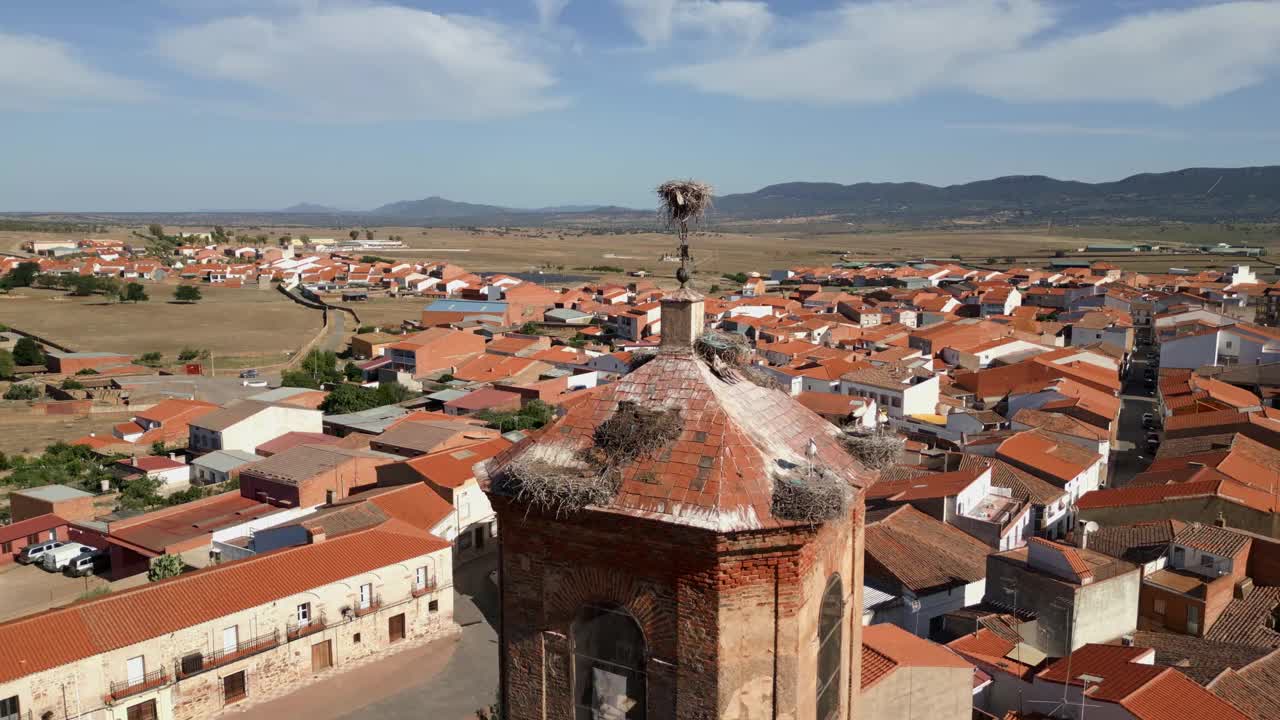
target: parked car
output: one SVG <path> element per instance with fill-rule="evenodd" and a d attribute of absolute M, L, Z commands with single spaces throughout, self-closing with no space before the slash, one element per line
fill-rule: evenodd
<path fill-rule="evenodd" d="M 1142 415 L 1142 424 L 1144 428 L 1154 428 L 1154 417 L 1152 413 L 1149 412 Z"/>
<path fill-rule="evenodd" d="M 40 561 L 43 569 L 50 572 L 58 572 L 64 569 L 69 562 L 83 553 L 95 550 L 95 548 L 78 543 L 68 543 L 42 554 Z"/>
<path fill-rule="evenodd" d="M 255 369 L 247 369 L 240 372 L 239 377 L 243 379 L 252 379 L 258 377 L 258 371 Z"/>
<path fill-rule="evenodd" d="M 80 577 L 101 572 L 109 567 L 109 554 L 97 549 L 82 553 L 74 558 L 64 567 L 63 573 L 71 577 Z"/>
<path fill-rule="evenodd" d="M 62 541 L 48 541 L 26 546 L 19 554 L 16 561 L 23 564 L 31 564 L 39 561 L 42 556 L 47 552 L 54 550 L 64 545 Z"/>

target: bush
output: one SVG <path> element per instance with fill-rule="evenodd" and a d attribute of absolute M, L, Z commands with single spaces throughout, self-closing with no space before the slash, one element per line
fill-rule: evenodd
<path fill-rule="evenodd" d="M 6 350 L 0 350 L 0 378 L 5 379 L 11 379 L 15 372 L 15 361 L 12 353 Z"/>
<path fill-rule="evenodd" d="M 75 373 L 78 376 L 88 376 L 99 375 L 100 373 L 96 370 L 92 368 L 85 368 L 80 370 Z"/>
<path fill-rule="evenodd" d="M 726 273 L 721 276 L 725 279 L 739 283 L 745 283 L 749 279 L 746 273 L 739 272 L 737 273 Z"/>
<path fill-rule="evenodd" d="M 187 347 L 182 349 L 177 356 L 178 362 L 189 362 L 198 358 L 201 356 L 201 351 L 196 349 Z"/>
<path fill-rule="evenodd" d="M 81 390 L 86 387 L 80 382 L 72 378 L 67 378 L 62 381 L 60 387 L 64 390 Z"/>
<path fill-rule="evenodd" d="M 348 361 L 344 367 L 343 373 L 348 381 L 355 382 L 363 381 L 364 373 L 355 363 Z"/>
<path fill-rule="evenodd" d="M 153 351 L 142 354 L 137 360 L 139 364 L 152 367 L 159 366 L 162 362 L 162 354 L 158 352 Z"/>
<path fill-rule="evenodd" d="M 194 303 L 202 299 L 201 291 L 198 287 L 191 285 L 180 285 L 175 289 L 174 296 L 176 301 L 184 303 Z"/>
<path fill-rule="evenodd" d="M 492 427 L 503 432 L 518 430 L 541 428 L 555 418 L 556 408 L 539 400 L 532 400 L 517 411 L 495 411 L 485 410 L 476 414 L 477 418 L 483 420 Z"/>
<path fill-rule="evenodd" d="M 343 383 L 333 389 L 321 404 L 320 409 L 327 414 L 345 414 L 402 402 L 414 396 L 413 392 L 398 383 L 382 383 L 376 388 L 368 388 L 353 384 Z"/>
<path fill-rule="evenodd" d="M 20 366 L 41 365 L 45 363 L 45 358 L 42 350 L 36 341 L 28 337 L 21 337 L 15 344 L 13 351 L 14 362 Z"/>
<path fill-rule="evenodd" d="M 169 554 L 165 554 L 153 560 L 147 574 L 149 581 L 154 582 L 177 576 L 181 574 L 185 569 L 185 562 L 178 556 Z"/>
<path fill-rule="evenodd" d="M 720 285 L 716 284 L 712 284 L 708 290 L 708 292 L 712 294 L 716 294 L 720 293 L 722 289 Z"/>
<path fill-rule="evenodd" d="M 40 391 L 35 385 L 27 384 L 12 384 L 6 391 L 3 398 L 7 400 L 34 400 L 40 397 Z"/>
<path fill-rule="evenodd" d="M 30 458 L 18 456 L 8 458 L 7 462 L 12 472 L 5 482 L 17 488 L 26 488 L 54 484 L 73 486 L 96 493 L 100 488 L 102 480 L 112 478 L 103 460 L 85 446 L 56 443 L 47 447 L 42 455 Z"/>

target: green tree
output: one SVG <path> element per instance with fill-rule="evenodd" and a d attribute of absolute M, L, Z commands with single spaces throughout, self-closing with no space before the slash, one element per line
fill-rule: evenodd
<path fill-rule="evenodd" d="M 164 504 L 164 498 L 159 495 L 158 491 L 161 484 L 160 480 L 148 477 L 144 475 L 122 483 L 117 501 L 121 508 L 129 510 L 147 510 Z"/>
<path fill-rule="evenodd" d="M 358 385 L 344 383 L 334 388 L 321 404 L 320 409 L 327 414 L 343 414 L 357 412 L 380 406 L 375 393 Z"/>
<path fill-rule="evenodd" d="M 0 350 L 0 379 L 11 379 L 15 371 L 15 362 L 13 354 L 7 350 Z"/>
<path fill-rule="evenodd" d="M 39 273 L 39 265 L 35 262 L 22 262 L 9 273 L 5 276 L 3 280 L 5 287 L 26 287 L 31 286 L 34 280 Z"/>
<path fill-rule="evenodd" d="M 179 362 L 189 362 L 198 358 L 201 356 L 201 351 L 195 348 L 185 347 L 178 353 L 177 358 Z"/>
<path fill-rule="evenodd" d="M 71 295 L 76 296 L 87 296 L 91 295 L 99 289 L 100 285 L 98 279 L 92 276 L 81 275 L 79 276 L 73 276 L 70 280 L 70 285 Z"/>
<path fill-rule="evenodd" d="M 150 447 L 150 454 L 158 456 L 166 454 L 166 446 L 164 442 L 157 440 L 152 443 Z"/>
<path fill-rule="evenodd" d="M 372 241 L 374 238 L 374 232 L 371 230 L 366 229 L 365 232 L 366 239 Z"/>
<path fill-rule="evenodd" d="M 40 397 L 40 391 L 35 385 L 29 384 L 13 384 L 4 393 L 3 398 L 7 400 L 33 400 Z"/>
<path fill-rule="evenodd" d="M 176 301 L 189 304 L 199 301 L 202 297 L 200 289 L 192 285 L 180 285 L 175 289 L 174 296 Z"/>
<path fill-rule="evenodd" d="M 155 582 L 178 576 L 185 570 L 185 564 L 181 557 L 169 554 L 166 554 L 154 559 L 149 567 L 147 575 L 150 582 Z"/>
<path fill-rule="evenodd" d="M 58 442 L 48 446 L 42 455 L 31 457 L 16 456 L 9 458 L 11 473 L 5 483 L 20 488 L 26 488 L 54 484 L 75 486 L 87 491 L 98 492 L 103 480 L 111 480 L 111 475 L 102 459 L 85 446 Z"/>
<path fill-rule="evenodd" d="M 156 351 L 155 351 L 145 353 L 138 357 L 138 363 L 142 365 L 154 367 L 160 365 L 162 362 L 162 354 Z"/>
<path fill-rule="evenodd" d="M 314 389 L 320 389 L 320 383 L 308 373 L 300 370 L 288 370 L 281 373 L 281 385 L 284 387 L 290 387 Z"/>
<path fill-rule="evenodd" d="M 348 361 L 344 367 L 343 373 L 347 380 L 353 382 L 359 382 L 363 380 L 363 372 L 355 363 Z"/>
<path fill-rule="evenodd" d="M 515 430 L 533 429 L 540 428 L 555 418 L 556 408 L 539 400 L 532 400 L 517 411 L 482 411 L 477 414 L 477 418 L 485 421 L 492 427 L 504 432 Z"/>
<path fill-rule="evenodd" d="M 145 287 L 140 283 L 134 282 L 129 282 L 121 292 L 121 300 L 135 303 L 149 300 L 149 296 L 146 291 Z"/>
<path fill-rule="evenodd" d="M 42 365 L 45 361 L 44 355 L 38 343 L 30 337 L 21 337 L 15 344 L 13 352 L 13 358 L 16 364 L 20 366 Z"/>
<path fill-rule="evenodd" d="M 351 229 L 348 234 L 350 238 L 354 243 L 359 237 L 359 230 Z"/>
<path fill-rule="evenodd" d="M 416 394 L 400 383 L 394 382 L 388 383 L 380 383 L 375 393 L 379 405 L 397 404 L 410 399 Z"/>
<path fill-rule="evenodd" d="M 158 241 L 164 242 L 167 239 L 164 233 L 164 229 L 162 225 L 155 223 L 153 223 L 148 226 L 148 232 L 151 237 Z"/>
<path fill-rule="evenodd" d="M 85 386 L 79 381 L 72 378 L 65 378 L 60 385 L 61 389 L 66 390 L 77 390 L 84 389 Z"/>

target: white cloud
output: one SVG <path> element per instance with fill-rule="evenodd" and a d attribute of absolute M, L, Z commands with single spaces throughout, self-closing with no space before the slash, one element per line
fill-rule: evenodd
<path fill-rule="evenodd" d="M 532 0 L 537 11 L 540 25 L 545 28 L 555 24 L 559 17 L 570 3 L 570 0 Z"/>
<path fill-rule="evenodd" d="M 145 94 L 141 85 L 135 81 L 94 68 L 80 60 L 69 46 L 59 41 L 34 35 L 19 35 L 0 32 L 0 108 L 18 110 L 38 109 L 83 101 L 133 101 L 142 98 Z"/>
<path fill-rule="evenodd" d="M 826 104 L 893 102 L 930 92 L 960 90 L 1009 101 L 1135 101 L 1180 106 L 1207 100 L 1261 82 L 1280 62 L 1280 2 L 1233 2 L 1129 15 L 1101 29 L 1066 29 L 1055 6 L 1046 0 L 874 0 L 845 4 L 831 14 L 809 17 L 797 43 L 660 70 L 655 77 L 705 91 L 759 100 L 787 100 Z"/>
<path fill-rule="evenodd" d="M 1088 136 L 1141 137 L 1166 140 L 1186 139 L 1189 135 L 1188 131 L 1170 128 L 1089 126 L 1065 123 L 949 123 L 944 126 L 948 129 L 986 131 L 1026 135 L 1067 135 Z"/>
<path fill-rule="evenodd" d="M 753 0 L 617 0 L 630 27 L 648 47 L 652 48 L 667 44 L 677 32 L 700 33 L 735 41 L 746 47 L 754 45 L 773 23 L 773 17 L 765 2 Z"/>
<path fill-rule="evenodd" d="M 262 103 L 272 112 L 296 112 L 320 121 L 432 118 L 487 118 L 522 114 L 561 106 L 565 102 L 552 94 L 556 81 L 551 71 L 519 43 L 519 34 L 509 27 L 467 16 L 447 15 L 384 5 L 311 6 L 283 16 L 240 16 L 182 28 L 161 39 L 158 49 L 190 72 L 243 84 L 263 93 Z"/>

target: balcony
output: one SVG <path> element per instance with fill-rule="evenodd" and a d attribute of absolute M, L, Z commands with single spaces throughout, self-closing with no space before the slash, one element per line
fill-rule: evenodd
<path fill-rule="evenodd" d="M 175 662 L 175 677 L 180 680 L 276 647 L 280 644 L 278 629 L 240 642 L 234 648 L 220 650 L 208 653 L 192 653 Z"/>
<path fill-rule="evenodd" d="M 287 641 L 293 641 L 320 631 L 327 627 L 327 623 L 325 614 L 321 613 L 311 618 L 308 622 L 303 622 L 291 621 L 286 628 L 286 633 Z"/>
<path fill-rule="evenodd" d="M 374 595 L 363 608 L 358 601 L 355 605 L 353 611 L 356 617 L 362 617 L 377 612 L 382 606 L 382 601 L 380 595 Z"/>
<path fill-rule="evenodd" d="M 414 586 L 411 592 L 413 598 L 419 598 L 432 593 L 438 589 L 438 583 L 436 578 L 433 577 L 428 579 L 424 584 Z"/>
<path fill-rule="evenodd" d="M 109 703 L 166 685 L 169 681 L 169 675 L 166 669 L 162 668 L 146 673 L 140 678 L 122 681 L 112 682 L 109 687 L 109 694 L 104 700 Z"/>

